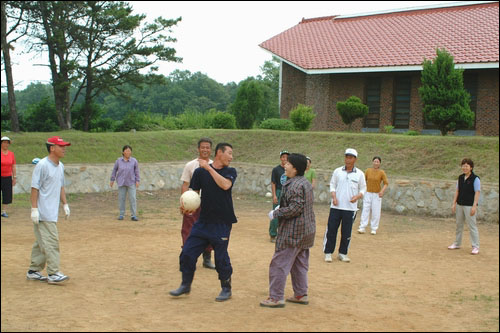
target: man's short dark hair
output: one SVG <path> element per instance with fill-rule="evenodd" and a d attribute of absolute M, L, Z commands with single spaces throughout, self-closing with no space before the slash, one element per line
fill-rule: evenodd
<path fill-rule="evenodd" d="M 303 176 L 305 171 L 307 167 L 307 157 L 301 154 L 293 153 L 288 156 L 288 163 L 292 164 L 292 165 L 297 171 L 297 176 Z"/>
<path fill-rule="evenodd" d="M 381 162 L 381 158 L 382 157 L 376 156 L 374 157 L 373 157 L 372 161 L 375 161 L 373 160 L 378 159 L 379 161 L 380 162 Z"/>
<path fill-rule="evenodd" d="M 212 147 L 213 143 L 211 139 L 206 137 L 202 137 L 204 138 L 200 138 L 200 140 L 198 142 L 198 148 L 200 148 L 201 143 L 206 142 L 210 144 L 210 147 Z"/>
<path fill-rule="evenodd" d="M 231 149 L 233 148 L 231 144 L 227 143 L 218 143 L 215 149 L 215 155 L 217 155 L 217 153 L 220 149 L 221 150 L 223 154 L 224 153 L 226 149 L 226 147 L 230 147 Z"/>

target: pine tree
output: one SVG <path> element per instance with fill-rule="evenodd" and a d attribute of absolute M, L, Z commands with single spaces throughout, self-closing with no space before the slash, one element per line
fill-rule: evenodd
<path fill-rule="evenodd" d="M 474 114 L 470 109 L 470 94 L 465 90 L 463 82 L 463 70 L 454 68 L 454 58 L 444 49 L 436 49 L 437 56 L 434 61 L 428 60 L 424 60 L 422 73 L 421 77 L 422 85 L 419 89 L 420 96 L 424 105 L 423 110 L 426 119 L 432 121 L 438 128 L 443 136 L 450 131 L 454 131 L 459 127 L 463 126 L 468 127 L 472 125 L 474 120 Z"/>

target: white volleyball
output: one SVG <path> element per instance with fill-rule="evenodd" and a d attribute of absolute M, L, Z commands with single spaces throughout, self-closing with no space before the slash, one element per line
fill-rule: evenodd
<path fill-rule="evenodd" d="M 185 210 L 191 211 L 195 211 L 200 206 L 201 202 L 200 196 L 197 192 L 190 190 L 184 192 L 181 196 L 181 201 L 183 206 Z"/>

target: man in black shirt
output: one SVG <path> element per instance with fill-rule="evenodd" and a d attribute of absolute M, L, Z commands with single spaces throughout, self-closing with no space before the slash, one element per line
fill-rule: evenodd
<path fill-rule="evenodd" d="M 273 202 L 273 210 L 278 206 L 282 187 L 282 185 L 286 180 L 284 165 L 288 162 L 289 151 L 284 150 L 280 152 L 280 156 L 281 164 L 272 169 L 271 183 Z M 278 219 L 276 218 L 270 221 L 269 231 L 270 237 L 270 241 L 274 243 L 277 235 Z"/>
<path fill-rule="evenodd" d="M 194 276 L 197 258 L 209 244 L 213 247 L 215 255 L 215 263 L 222 289 L 215 301 L 225 301 L 231 297 L 231 282 L 232 268 L 229 256 L 227 251 L 232 224 L 237 222 L 234 211 L 231 191 L 237 176 L 236 169 L 229 167 L 232 157 L 232 146 L 227 143 L 219 143 L 215 150 L 215 161 L 211 164 L 204 160 L 200 159 L 200 167 L 196 169 L 191 180 L 190 188 L 201 193 L 201 209 L 200 216 L 193 226 L 180 255 L 180 269 L 182 273 L 182 283 L 178 289 L 170 291 L 171 296 L 178 296 L 189 293 Z"/>

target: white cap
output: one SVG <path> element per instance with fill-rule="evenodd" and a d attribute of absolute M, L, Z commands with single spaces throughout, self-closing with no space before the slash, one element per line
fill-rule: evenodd
<path fill-rule="evenodd" d="M 348 148 L 347 150 L 346 148 L 345 155 L 351 155 L 357 158 L 357 152 L 356 150 L 352 148 Z"/>
<path fill-rule="evenodd" d="M 9 144 L 11 142 L 10 138 L 6 136 L 5 136 L 1 138 L 0 141 L 9 141 Z"/>

